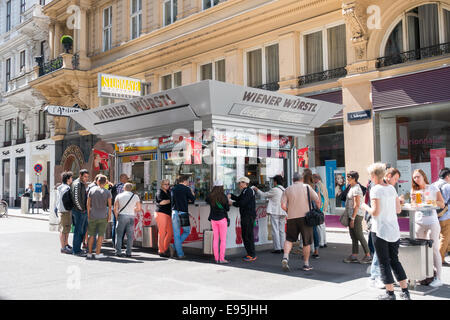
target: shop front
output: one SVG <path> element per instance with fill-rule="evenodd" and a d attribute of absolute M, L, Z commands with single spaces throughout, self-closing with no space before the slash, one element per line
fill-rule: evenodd
<path fill-rule="evenodd" d="M 219 179 L 223 181 L 226 193 L 240 194 L 236 182 L 241 176 L 247 176 L 255 186 L 264 191 L 270 190 L 273 176 L 280 174 L 289 182 L 296 167 L 296 148 L 294 144 L 295 137 L 302 137 L 321 125 L 342 109 L 342 105 L 208 80 L 146 96 L 82 112 L 72 116 L 82 126 L 105 141 L 116 145 L 116 176 L 126 173 L 143 201 L 143 212 L 135 218 L 135 241 L 142 242 L 143 226 L 157 225 L 154 217 L 155 205 L 153 200 L 162 180 L 167 179 L 173 185 L 180 174 L 190 175 L 190 187 L 195 191 L 196 203 L 189 206 L 191 233 L 184 245 L 188 248 L 202 249 L 203 231 L 212 229 L 208 220 L 209 208 L 205 202 L 213 181 Z M 257 203 L 257 217 L 255 225 L 255 242 L 258 247 L 271 243 L 268 236 L 268 220 L 265 200 L 259 199 Z M 229 213 L 230 225 L 227 237 L 227 251 L 243 247 L 240 229 L 239 209 L 233 206 Z"/>

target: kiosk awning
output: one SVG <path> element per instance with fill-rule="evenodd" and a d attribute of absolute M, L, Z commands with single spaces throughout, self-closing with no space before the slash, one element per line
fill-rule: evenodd
<path fill-rule="evenodd" d="M 154 136 L 171 135 L 174 130 L 182 128 L 188 130 L 194 130 L 194 120 L 202 121 L 202 128 L 233 129 L 253 129 L 276 130 L 282 135 L 304 136 L 323 124 L 338 112 L 343 109 L 343 105 L 312 99 L 231 84 L 212 80 L 207 80 L 200 82 L 92 109 L 70 116 L 89 131 L 107 142 L 118 143 L 132 139 L 146 138 Z"/>

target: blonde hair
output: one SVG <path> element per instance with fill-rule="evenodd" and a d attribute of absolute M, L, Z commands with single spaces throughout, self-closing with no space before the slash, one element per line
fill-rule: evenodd
<path fill-rule="evenodd" d="M 386 166 L 384 163 L 378 162 L 371 165 L 367 168 L 369 175 L 375 175 L 378 179 L 382 180 L 384 178 L 386 170 Z"/>

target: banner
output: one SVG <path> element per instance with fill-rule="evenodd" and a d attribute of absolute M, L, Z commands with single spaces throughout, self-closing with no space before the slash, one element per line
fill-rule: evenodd
<path fill-rule="evenodd" d="M 433 181 L 433 182 L 439 179 L 439 171 L 444 168 L 445 165 L 444 160 L 445 162 L 446 153 L 446 149 L 430 149 L 431 174 L 431 181 L 429 182 Z"/>
<path fill-rule="evenodd" d="M 326 184 L 329 198 L 335 198 L 335 179 L 334 172 L 337 168 L 337 164 L 336 160 L 325 160 L 326 178 Z"/>
<path fill-rule="evenodd" d="M 305 168 L 309 168 L 309 160 L 308 147 L 306 147 L 304 148 L 298 149 L 297 153 L 298 159 L 298 167 Z"/>
<path fill-rule="evenodd" d="M 105 152 L 98 150 L 95 149 L 93 150 L 94 154 L 94 158 L 93 167 L 95 171 L 106 170 L 110 169 L 109 168 L 108 164 L 109 154 Z"/>

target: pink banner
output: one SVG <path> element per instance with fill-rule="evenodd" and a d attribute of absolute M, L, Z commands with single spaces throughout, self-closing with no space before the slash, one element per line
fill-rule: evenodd
<path fill-rule="evenodd" d="M 434 181 L 438 180 L 439 176 L 439 172 L 445 165 L 444 163 L 446 155 L 446 149 L 430 149 L 430 153 L 431 171 L 431 180 Z"/>

